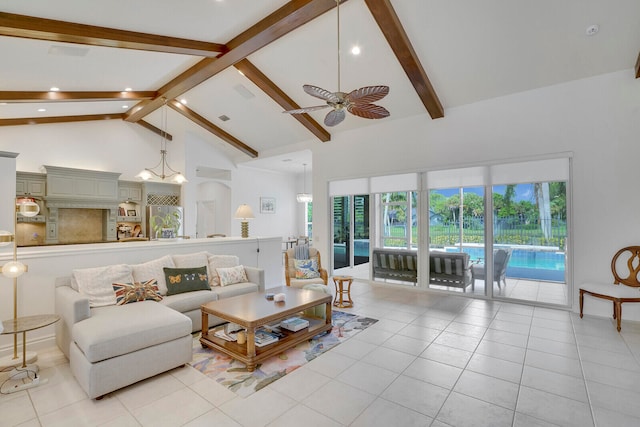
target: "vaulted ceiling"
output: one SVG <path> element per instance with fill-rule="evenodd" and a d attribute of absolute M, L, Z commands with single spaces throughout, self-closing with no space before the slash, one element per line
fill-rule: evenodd
<path fill-rule="evenodd" d="M 124 120 L 157 131 L 164 102 L 171 111 L 167 126 L 181 121 L 240 161 L 286 152 L 289 147 L 330 141 L 334 133 L 378 123 L 350 115 L 342 124 L 328 128 L 322 122 L 327 109 L 304 115 L 282 114 L 284 110 L 323 103 L 303 92 L 302 84 L 312 84 L 335 92 L 338 86 L 336 0 L 135 0 L 88 1 L 84 0 L 0 0 L 0 126 L 110 119 Z M 345 92 L 367 85 L 389 85 L 391 94 L 377 102 L 392 112 L 387 121 L 423 114 L 426 120 L 446 120 L 446 109 L 505 95 L 610 72 L 634 68 L 640 47 L 640 3 L 636 0 L 541 0 L 533 2 L 526 0 L 343 0 L 340 7 L 341 67 L 340 87 Z M 587 28 L 596 23 L 600 29 L 596 35 L 587 36 Z M 355 57 L 349 50 L 357 44 L 363 53 Z"/>

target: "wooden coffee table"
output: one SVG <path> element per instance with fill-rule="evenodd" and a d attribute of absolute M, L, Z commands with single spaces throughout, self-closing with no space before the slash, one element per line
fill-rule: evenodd
<path fill-rule="evenodd" d="M 265 299 L 265 292 L 257 292 L 233 297 L 211 302 L 201 306 L 202 318 L 202 332 L 200 340 L 203 347 L 208 347 L 226 354 L 246 364 L 249 371 L 255 370 L 256 364 L 300 343 L 322 332 L 331 330 L 332 295 L 321 292 L 284 287 L 267 290 L 271 293 L 285 293 L 286 301 L 280 303 Z M 309 327 L 296 332 L 282 331 L 285 336 L 280 338 L 277 342 L 261 347 L 255 347 L 255 335 L 256 329 L 267 324 L 272 324 L 282 319 L 296 315 L 305 310 L 325 303 L 326 311 L 326 319 L 305 317 L 309 322 Z M 231 342 L 215 336 L 213 330 L 209 331 L 208 315 L 213 315 L 242 326 L 247 330 L 247 344 L 239 344 L 235 341 Z"/>

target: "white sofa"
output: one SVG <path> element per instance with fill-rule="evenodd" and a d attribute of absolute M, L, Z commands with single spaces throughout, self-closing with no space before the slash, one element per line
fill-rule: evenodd
<path fill-rule="evenodd" d="M 55 311 L 62 319 L 56 323 L 56 343 L 69 359 L 72 372 L 90 398 L 99 398 L 110 392 L 190 362 L 192 358 L 192 333 L 201 330 L 201 305 L 211 301 L 251 292 L 264 291 L 264 273 L 262 269 L 244 266 L 247 281 L 219 286 L 218 268 L 226 268 L 240 265 L 238 257 L 201 252 L 193 254 L 166 256 L 143 264 L 107 266 L 90 269 L 74 270 L 72 276 L 56 278 Z M 187 268 L 202 267 L 205 262 L 210 287 L 206 290 L 199 290 L 169 295 L 163 268 Z M 119 305 L 115 304 L 115 290 L 113 295 L 108 294 L 108 285 L 113 281 L 140 282 L 156 278 L 162 301 L 147 300 Z M 209 315 L 209 326 L 222 323 L 221 319 Z"/>

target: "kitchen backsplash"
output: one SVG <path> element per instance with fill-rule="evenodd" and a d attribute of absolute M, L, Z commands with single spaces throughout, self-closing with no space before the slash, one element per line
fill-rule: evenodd
<path fill-rule="evenodd" d="M 16 235 L 17 245 L 21 247 L 24 246 L 36 246 L 45 244 L 46 225 L 43 223 L 17 223 Z"/>
<path fill-rule="evenodd" d="M 76 209 L 67 208 L 63 209 L 59 209 L 58 218 L 58 240 L 60 244 L 101 242 L 103 239 L 103 210 L 99 209 Z"/>

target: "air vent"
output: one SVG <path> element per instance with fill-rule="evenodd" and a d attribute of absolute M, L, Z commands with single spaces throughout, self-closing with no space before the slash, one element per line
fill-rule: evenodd
<path fill-rule="evenodd" d="M 230 120 L 230 118 L 229 117 L 225 115 L 222 115 L 218 117 L 221 121 L 225 122 Z"/>

